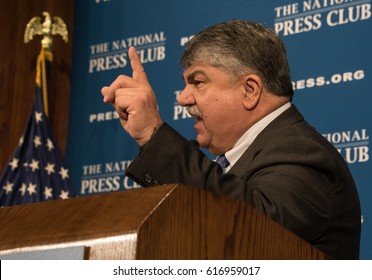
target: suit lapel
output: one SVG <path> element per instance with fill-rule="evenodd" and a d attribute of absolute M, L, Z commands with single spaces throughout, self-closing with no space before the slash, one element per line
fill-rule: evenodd
<path fill-rule="evenodd" d="M 303 117 L 294 105 L 293 105 L 285 111 L 270 123 L 256 138 L 253 142 L 243 154 L 232 168 L 227 172 L 234 174 L 239 177 L 243 177 L 243 174 L 247 173 L 247 168 L 255 157 L 259 154 L 262 149 L 271 142 L 278 138 L 283 130 L 298 122 L 305 120 Z"/>

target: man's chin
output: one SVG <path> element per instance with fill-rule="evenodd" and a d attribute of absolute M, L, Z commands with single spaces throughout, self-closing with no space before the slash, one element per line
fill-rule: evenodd
<path fill-rule="evenodd" d="M 205 137 L 202 136 L 198 134 L 196 138 L 196 140 L 199 144 L 200 147 L 208 149 L 210 145 L 210 141 L 206 140 Z"/>

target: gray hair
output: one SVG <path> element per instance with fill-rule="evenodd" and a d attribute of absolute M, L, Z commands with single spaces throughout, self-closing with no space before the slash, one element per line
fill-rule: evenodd
<path fill-rule="evenodd" d="M 257 74 L 261 79 L 266 89 L 273 94 L 281 96 L 288 96 L 292 97 L 293 93 L 289 67 L 284 44 L 278 35 L 272 30 L 258 23 L 248 21 L 236 20 L 233 20 L 217 24 L 201 31 L 192 38 L 186 48 L 181 58 L 181 63 L 182 67 L 188 67 L 193 64 L 198 63 L 205 63 L 220 68 L 238 78 L 247 74 Z"/>

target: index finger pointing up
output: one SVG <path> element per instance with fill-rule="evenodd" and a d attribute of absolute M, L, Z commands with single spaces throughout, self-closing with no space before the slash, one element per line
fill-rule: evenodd
<path fill-rule="evenodd" d="M 132 71 L 132 77 L 139 82 L 146 83 L 148 83 L 147 75 L 141 62 L 138 54 L 135 48 L 134 47 L 130 47 L 128 53 L 131 65 Z"/>

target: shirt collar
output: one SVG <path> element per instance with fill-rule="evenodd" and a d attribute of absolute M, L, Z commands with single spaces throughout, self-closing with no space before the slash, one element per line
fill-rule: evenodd
<path fill-rule="evenodd" d="M 269 124 L 292 105 L 288 102 L 274 111 L 269 114 L 260 120 L 247 130 L 240 138 L 231 150 L 227 151 L 225 155 L 230 164 L 226 169 L 226 173 L 233 166 L 248 148 L 252 143 L 261 131 Z"/>

